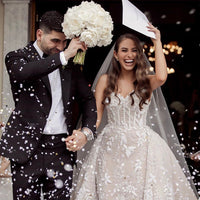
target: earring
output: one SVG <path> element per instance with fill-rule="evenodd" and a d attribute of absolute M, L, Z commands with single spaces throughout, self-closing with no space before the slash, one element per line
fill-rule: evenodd
<path fill-rule="evenodd" d="M 118 57 L 117 59 L 116 57 L 117 63 L 119 61 Z"/>

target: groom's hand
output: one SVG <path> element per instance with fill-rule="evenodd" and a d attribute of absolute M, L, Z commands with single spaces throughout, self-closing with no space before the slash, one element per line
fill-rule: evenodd
<path fill-rule="evenodd" d="M 76 55 L 77 51 L 79 50 L 86 51 L 87 49 L 87 45 L 86 47 L 85 43 L 80 41 L 79 38 L 73 38 L 70 42 L 67 48 L 64 52 L 65 59 L 68 60 Z"/>
<path fill-rule="evenodd" d="M 70 151 L 74 151 L 73 152 L 80 150 L 87 142 L 87 139 L 85 135 L 79 130 L 74 130 L 72 135 L 66 138 L 65 142 L 66 142 L 67 149 Z"/>

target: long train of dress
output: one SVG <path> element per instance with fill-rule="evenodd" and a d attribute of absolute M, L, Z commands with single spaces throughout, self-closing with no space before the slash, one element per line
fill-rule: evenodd
<path fill-rule="evenodd" d="M 83 164 L 78 178 L 77 185 L 71 199 L 74 200 L 193 200 L 197 199 L 186 177 L 171 150 L 163 139 L 155 132 L 146 125 L 146 118 L 149 105 L 144 105 L 142 110 L 139 109 L 139 99 L 134 93 L 134 99 L 135 103 L 131 107 L 131 100 L 130 96 L 124 97 L 119 94 L 116 97 L 113 92 L 111 95 L 111 102 L 107 107 L 108 123 L 95 141 L 89 154 L 86 160 Z"/>

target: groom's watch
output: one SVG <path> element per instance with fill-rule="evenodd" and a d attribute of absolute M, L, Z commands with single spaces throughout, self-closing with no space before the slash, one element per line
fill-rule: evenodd
<path fill-rule="evenodd" d="M 86 128 L 82 128 L 81 131 L 86 137 L 88 142 L 89 141 L 90 141 L 94 139 L 94 135 L 93 135 L 92 131 Z"/>

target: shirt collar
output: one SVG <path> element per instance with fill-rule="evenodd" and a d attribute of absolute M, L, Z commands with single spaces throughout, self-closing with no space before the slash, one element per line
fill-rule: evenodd
<path fill-rule="evenodd" d="M 40 56 L 42 58 L 44 53 L 43 52 L 39 47 L 37 43 L 37 39 L 33 44 L 33 45 Z"/>

